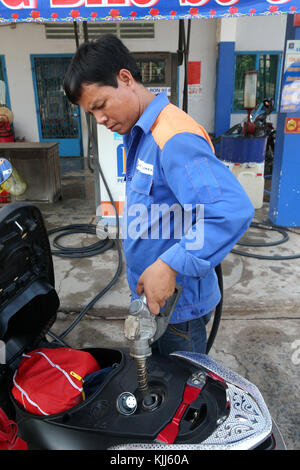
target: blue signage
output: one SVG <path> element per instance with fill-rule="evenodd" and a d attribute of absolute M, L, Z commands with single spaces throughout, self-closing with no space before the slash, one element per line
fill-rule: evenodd
<path fill-rule="evenodd" d="M 288 67 L 284 74 L 283 81 L 283 85 L 280 112 L 300 112 L 300 60 L 299 62 L 295 62 L 288 66 Z"/>
<path fill-rule="evenodd" d="M 119 144 L 117 147 L 117 181 L 119 182 L 123 182 L 126 174 L 126 156 L 125 149 L 123 144 Z"/>
<path fill-rule="evenodd" d="M 300 0 L 180 0 L 0 0 L 0 23 L 17 22 L 62 22 L 85 21 L 140 21 L 174 19 L 194 19 L 224 17 L 236 17 L 262 15 L 292 14 L 300 13 Z"/>

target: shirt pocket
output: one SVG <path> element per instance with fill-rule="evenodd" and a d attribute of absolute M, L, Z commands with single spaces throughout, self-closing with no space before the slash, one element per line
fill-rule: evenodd
<path fill-rule="evenodd" d="M 217 180 L 207 158 L 202 158 L 194 161 L 190 164 L 185 166 L 188 177 L 191 185 L 198 197 L 198 201 L 201 203 L 206 204 L 215 202 L 220 199 L 221 195 L 221 190 Z"/>
<path fill-rule="evenodd" d="M 153 201 L 153 196 L 151 193 L 153 183 L 153 179 L 151 175 L 145 175 L 137 171 L 132 178 L 127 196 L 127 212 L 126 214 L 127 238 L 131 240 L 142 239 L 149 239 L 149 228 L 151 224 L 151 205 Z"/>
<path fill-rule="evenodd" d="M 145 204 L 148 208 L 153 201 L 152 189 L 153 183 L 153 179 L 152 175 L 144 174 L 138 171 L 136 171 L 132 179 L 130 186 L 130 203 L 133 204 Z"/>

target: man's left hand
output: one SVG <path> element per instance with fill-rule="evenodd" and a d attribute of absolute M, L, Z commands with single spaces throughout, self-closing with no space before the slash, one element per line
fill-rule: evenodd
<path fill-rule="evenodd" d="M 136 291 L 139 296 L 144 292 L 146 297 L 149 310 L 153 314 L 159 314 L 160 310 L 164 307 L 167 300 L 171 297 L 174 292 L 176 284 L 176 278 L 177 272 L 170 267 L 167 263 L 158 258 L 154 263 L 147 268 L 145 270 L 141 275 L 138 281 Z"/>

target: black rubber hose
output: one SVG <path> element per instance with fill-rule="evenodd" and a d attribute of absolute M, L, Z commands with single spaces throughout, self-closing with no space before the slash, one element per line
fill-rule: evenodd
<path fill-rule="evenodd" d="M 122 271 L 122 267 L 123 263 L 122 258 L 122 253 L 119 239 L 107 239 L 104 244 L 102 240 L 99 244 L 99 249 L 95 250 L 88 250 L 92 247 L 85 247 L 87 254 L 82 253 L 82 249 L 76 249 L 68 248 L 66 252 L 58 254 L 61 256 L 75 258 L 79 258 L 87 256 L 93 256 L 97 254 L 101 253 L 114 246 L 117 248 L 118 254 L 118 265 L 114 276 L 112 280 L 106 285 L 104 289 L 100 291 L 78 315 L 77 317 L 65 331 L 61 335 L 57 336 L 49 330 L 49 335 L 57 341 L 65 345 L 62 341 L 64 337 L 68 335 L 74 327 L 78 324 L 88 311 L 99 300 L 116 282 L 120 275 Z M 81 228 L 80 233 L 91 233 L 89 225 L 86 231 L 83 223 L 80 228 Z M 56 229 L 47 232 L 52 233 L 59 231 L 63 231 L 64 227 Z M 78 233 L 78 230 L 71 230 L 71 234 L 72 233 Z M 61 253 L 67 248 L 62 247 Z M 96 233 L 96 226 L 94 226 L 94 233 Z M 63 235 L 68 235 L 70 232 L 66 231 L 68 232 Z M 54 250 L 53 254 L 57 254 Z M 97 245 L 97 243 L 92 245 L 93 246 Z M 75 250 L 74 252 L 71 250 Z"/>
<path fill-rule="evenodd" d="M 61 335 L 60 333 L 59 339 L 61 340 L 70 333 L 71 330 L 78 324 L 88 311 L 108 290 L 112 288 L 112 287 L 116 282 L 120 275 L 122 270 L 122 255 L 121 248 L 119 240 L 113 240 L 113 241 L 117 248 L 118 252 L 118 257 L 119 259 L 117 269 L 113 278 L 102 291 L 97 294 L 92 300 L 80 313 L 77 317 L 65 331 Z"/>
<path fill-rule="evenodd" d="M 58 243 L 58 240 L 68 235 L 81 233 L 86 234 L 97 235 L 97 226 L 93 224 L 75 224 L 53 229 L 48 231 L 48 235 L 51 235 L 55 233 L 64 232 L 56 236 L 53 240 L 53 246 L 59 250 L 52 250 L 52 254 L 63 257 L 74 258 L 88 257 L 100 254 L 109 249 L 114 245 L 113 240 L 109 239 L 108 237 L 104 240 L 99 240 L 95 243 L 91 245 L 87 246 L 74 248 L 75 247 L 65 247 Z"/>
<path fill-rule="evenodd" d="M 275 246 L 283 243 L 289 240 L 289 235 L 288 237 L 287 231 L 292 231 L 282 226 L 270 224 L 263 222 L 258 223 L 253 221 L 249 226 L 252 227 L 267 230 L 277 231 L 283 235 L 282 239 L 273 242 L 259 243 L 252 243 L 238 242 L 237 245 L 256 247 L 262 247 Z M 255 253 L 250 253 L 239 250 L 233 249 L 230 251 L 235 254 L 238 254 L 242 256 L 250 257 L 259 259 L 276 260 L 283 260 L 296 259 L 300 258 L 300 254 L 282 256 L 276 255 L 273 256 L 259 255 Z"/>
<path fill-rule="evenodd" d="M 250 226 L 256 228 L 275 231 L 282 235 L 282 239 L 271 242 L 262 243 L 238 242 L 237 244 L 242 246 L 257 247 L 266 247 L 279 245 L 284 243 L 289 240 L 289 236 L 287 231 L 292 231 L 285 227 L 267 223 L 265 222 L 252 222 Z M 208 340 L 207 341 L 206 354 L 208 354 L 213 344 L 218 331 L 219 326 L 221 318 L 223 301 L 223 293 L 224 289 L 223 284 L 222 268 L 220 263 L 215 269 L 218 279 L 219 286 L 221 293 L 221 299 L 215 310 L 213 323 Z M 265 256 L 256 254 L 248 253 L 243 251 L 232 249 L 231 252 L 239 255 L 261 259 L 277 260 L 294 259 L 300 258 L 300 254 L 283 256 Z"/>
<path fill-rule="evenodd" d="M 220 263 L 215 269 L 218 278 L 218 282 L 221 294 L 221 298 L 220 301 L 216 307 L 214 314 L 214 318 L 213 322 L 207 343 L 206 350 L 206 354 L 208 354 L 213 344 L 219 328 L 222 313 L 223 299 L 223 281 L 222 268 Z"/>

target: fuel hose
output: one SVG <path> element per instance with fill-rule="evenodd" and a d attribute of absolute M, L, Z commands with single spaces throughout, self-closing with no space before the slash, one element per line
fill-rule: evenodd
<path fill-rule="evenodd" d="M 279 245 L 284 243 L 288 241 L 289 239 L 288 231 L 295 233 L 299 233 L 292 230 L 282 226 L 271 224 L 267 222 L 251 222 L 250 227 L 278 232 L 282 235 L 281 239 L 272 242 L 258 243 L 253 243 L 240 241 L 236 244 L 240 246 L 253 247 L 267 247 Z M 287 260 L 296 259 L 300 258 L 300 254 L 284 255 L 274 255 L 270 256 L 257 254 L 235 249 L 232 249 L 231 252 L 242 256 L 250 257 L 258 259 L 273 260 Z"/>
<path fill-rule="evenodd" d="M 106 292 L 111 289 L 118 279 L 122 271 L 122 253 L 119 239 L 111 239 L 107 238 L 106 240 L 101 240 L 98 242 L 87 247 L 79 248 L 67 248 L 63 247 L 56 242 L 56 246 L 58 245 L 60 249 L 52 252 L 53 254 L 64 257 L 77 258 L 88 257 L 100 254 L 114 247 L 117 249 L 118 255 L 118 262 L 116 271 L 111 281 L 89 302 L 65 331 L 57 337 L 52 332 L 48 333 L 56 340 L 60 341 L 72 331 L 73 329 L 81 320 L 85 315 Z M 63 231 L 62 237 L 74 233 L 81 233 L 96 234 L 97 226 L 95 225 L 91 226 L 90 224 L 86 225 L 82 224 L 83 225 L 68 226 L 52 230 L 47 233 L 50 235 L 58 231 Z"/>

